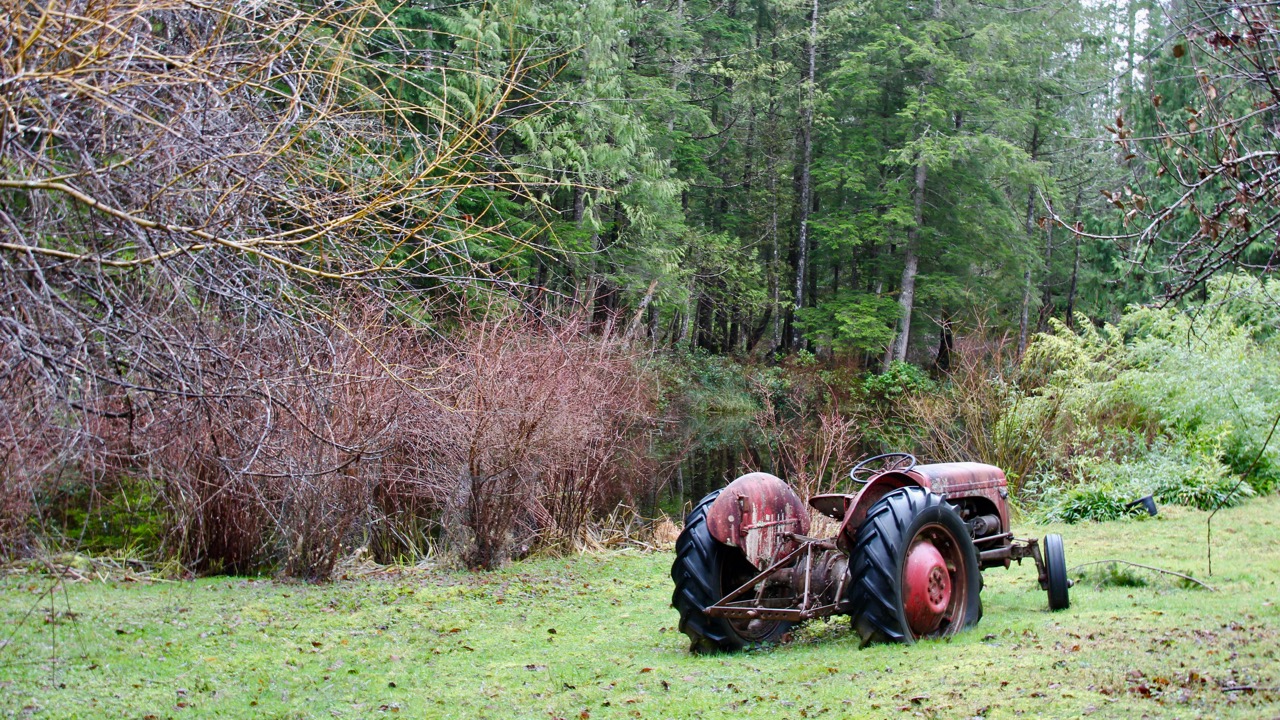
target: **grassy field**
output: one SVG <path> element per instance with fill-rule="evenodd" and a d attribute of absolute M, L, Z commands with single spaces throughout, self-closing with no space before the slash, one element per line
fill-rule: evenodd
<path fill-rule="evenodd" d="M 983 621 L 953 641 L 859 649 L 845 619 L 810 625 L 781 647 L 732 656 L 690 657 L 670 606 L 669 554 L 628 551 L 520 563 L 500 572 L 472 575 L 407 569 L 321 586 L 226 578 L 181 582 L 92 581 L 68 583 L 52 597 L 50 576 L 12 570 L 0 583 L 0 714 L 13 716 L 173 718 L 196 717 L 658 718 L 971 717 L 1280 717 L 1280 606 L 1280 498 L 1272 497 L 1219 513 L 1215 520 L 1214 576 L 1205 577 L 1205 513 L 1168 507 L 1157 520 L 1018 529 L 1025 535 L 1056 531 L 1066 536 L 1069 564 L 1117 557 L 1188 572 L 1209 581 L 1218 591 L 1193 589 L 1156 573 L 1095 570 L 1077 581 L 1070 610 L 1050 615 L 1030 564 L 986 573 Z"/>

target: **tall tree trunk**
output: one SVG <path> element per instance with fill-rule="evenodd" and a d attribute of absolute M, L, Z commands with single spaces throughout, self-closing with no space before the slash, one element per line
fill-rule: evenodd
<path fill-rule="evenodd" d="M 682 315 L 679 335 L 677 341 L 677 347 L 684 349 L 691 347 L 691 340 L 692 326 L 695 314 L 699 305 L 698 298 L 698 291 L 695 284 L 691 283 Z"/>
<path fill-rule="evenodd" d="M 807 67 L 805 86 L 805 96 L 802 101 L 799 136 L 800 164 L 798 176 L 798 232 L 796 244 L 795 277 L 791 347 L 800 348 L 801 339 L 798 325 L 794 321 L 795 314 L 805 305 L 805 285 L 807 277 L 809 254 L 809 218 L 812 204 L 811 187 L 812 133 L 816 74 L 816 55 L 818 8 L 818 0 L 812 0 L 809 18 L 810 25 L 805 44 Z"/>
<path fill-rule="evenodd" d="M 945 374 L 949 372 L 951 365 L 951 359 L 954 347 L 954 338 L 952 328 L 952 319 L 944 312 L 940 324 L 940 331 L 939 344 L 935 358 L 935 371 L 940 374 Z"/>
<path fill-rule="evenodd" d="M 675 97 L 681 83 L 684 79 L 685 65 L 679 57 L 673 57 L 671 73 L 671 86 L 672 96 Z M 682 28 L 685 22 L 685 0 L 677 0 L 675 7 L 675 25 Z M 668 115 L 667 128 L 668 132 L 673 132 L 675 128 L 675 121 L 677 113 L 677 107 L 673 104 Z"/>
<path fill-rule="evenodd" d="M 611 207 L 612 221 L 606 234 L 602 236 L 598 233 L 593 233 L 592 240 L 598 275 L 594 283 L 595 292 L 591 301 L 591 312 L 593 324 L 602 329 L 609 328 L 617 319 L 619 296 L 619 289 L 610 278 L 613 270 L 608 250 L 616 244 L 621 232 L 621 226 L 625 219 L 621 202 L 615 199 Z"/>
<path fill-rule="evenodd" d="M 764 173 L 768 203 L 770 210 L 767 232 L 769 239 L 769 251 L 768 276 L 770 299 L 769 317 L 771 325 L 769 354 L 773 356 L 783 345 L 783 318 L 786 314 L 781 306 L 780 286 L 779 223 L 778 204 L 774 200 L 777 196 L 777 154 L 769 142 L 761 142 L 764 146 L 765 166 Z M 767 44 L 771 61 L 777 62 L 779 57 L 778 23 L 763 22 L 766 12 L 757 14 L 755 46 L 758 53 L 762 45 L 763 31 L 768 26 L 771 37 Z M 777 97 L 770 92 L 768 110 L 764 117 L 777 118 Z M 762 135 L 767 138 L 774 137 L 775 125 L 771 123 L 762 129 Z"/>
<path fill-rule="evenodd" d="M 1077 290 L 1077 282 L 1080 264 L 1080 237 L 1077 233 L 1074 238 L 1074 256 L 1073 267 L 1070 279 L 1069 288 L 1065 312 L 1066 320 L 1068 327 L 1075 329 L 1075 302 Z"/>
<path fill-rule="evenodd" d="M 695 346 L 712 352 L 712 337 L 714 329 L 713 325 L 715 320 L 715 310 L 709 298 L 705 295 L 699 294 L 696 313 L 695 331 Z"/>
<path fill-rule="evenodd" d="M 1066 306 L 1066 321 L 1069 328 L 1075 329 L 1075 303 L 1077 291 L 1077 285 L 1080 266 L 1080 234 L 1073 232 L 1074 238 L 1074 258 Z M 1082 196 L 1082 189 L 1078 189 L 1072 217 L 1078 217 Z"/>
<path fill-rule="evenodd" d="M 574 187 L 573 191 L 572 214 L 572 221 L 579 224 L 583 221 L 585 214 L 585 197 L 586 193 L 585 188 L 579 185 Z"/>
<path fill-rule="evenodd" d="M 770 202 L 770 215 L 767 231 L 770 241 L 769 249 L 768 280 L 770 297 L 771 331 L 771 354 L 779 350 L 782 343 L 782 323 L 784 314 L 781 307 L 780 290 L 781 279 L 779 269 L 779 216 L 776 202 Z M 766 153 L 768 158 L 765 175 L 767 196 L 771 199 L 776 197 L 777 181 L 773 153 Z"/>
<path fill-rule="evenodd" d="M 1019 357 L 1023 354 L 1027 346 L 1028 336 L 1029 314 L 1032 295 L 1032 272 L 1029 264 L 1024 273 L 1024 290 L 1021 307 L 1019 328 L 1018 353 Z"/>
<path fill-rule="evenodd" d="M 1140 7 L 1140 3 L 1136 0 L 1128 0 L 1126 7 L 1126 41 L 1125 46 L 1126 64 L 1125 73 L 1128 86 L 1131 92 L 1135 85 L 1135 69 L 1137 61 L 1137 50 L 1138 22 L 1137 18 Z"/>
<path fill-rule="evenodd" d="M 536 269 L 535 288 L 536 306 L 540 313 L 546 313 L 549 309 L 547 295 L 548 266 L 540 253 L 535 256 Z"/>
<path fill-rule="evenodd" d="M 812 306 L 816 304 L 818 295 L 817 294 L 818 266 L 811 253 L 810 261 L 807 263 L 809 267 L 807 277 L 808 288 L 806 294 L 808 304 Z"/>
<path fill-rule="evenodd" d="M 746 342 L 745 351 L 752 352 L 756 350 L 758 345 L 764 337 L 765 331 L 771 327 L 777 327 L 773 321 L 774 307 L 766 307 L 762 320 L 758 327 L 754 328 Z"/>
<path fill-rule="evenodd" d="M 927 167 L 922 157 L 916 166 L 913 205 L 913 225 L 908 231 L 905 249 L 906 257 L 901 280 L 899 301 L 900 313 L 896 337 L 886 353 L 882 365 L 882 371 L 887 371 L 892 361 L 905 361 L 908 344 L 914 300 L 914 292 L 916 277 L 918 273 L 918 242 L 923 219 L 924 196 L 927 178 Z"/>
<path fill-rule="evenodd" d="M 1037 332 L 1043 332 L 1047 327 L 1047 323 L 1052 307 L 1052 287 L 1050 270 L 1053 252 L 1053 227 L 1050 223 L 1045 228 L 1046 239 L 1044 259 L 1045 267 L 1045 273 L 1041 284 L 1042 288 L 1041 305 L 1037 325 Z"/>
<path fill-rule="evenodd" d="M 1020 315 L 1018 351 L 1020 357 L 1025 350 L 1027 344 L 1029 329 L 1030 306 L 1033 295 L 1033 277 L 1032 268 L 1029 262 L 1024 272 L 1024 290 Z M 1035 189 L 1032 185 L 1027 192 L 1027 197 L 1025 223 L 1025 229 L 1029 246 L 1033 238 L 1035 225 L 1034 220 L 1034 209 Z M 1040 140 L 1039 135 L 1039 126 L 1038 121 L 1033 126 L 1033 132 L 1030 143 L 1030 159 L 1034 163 L 1037 158 Z M 1037 97 L 1035 109 L 1039 110 L 1040 102 Z"/>
<path fill-rule="evenodd" d="M 643 321 L 653 299 L 659 280 L 655 279 L 649 287 L 646 293 L 640 302 L 635 314 L 625 331 L 624 336 L 628 339 L 632 338 L 635 334 Z"/>

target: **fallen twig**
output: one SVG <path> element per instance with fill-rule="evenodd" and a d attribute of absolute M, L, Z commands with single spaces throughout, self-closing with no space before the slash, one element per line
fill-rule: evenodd
<path fill-rule="evenodd" d="M 1258 687 L 1250 685 L 1239 685 L 1241 686 L 1224 687 L 1220 690 L 1225 693 L 1240 692 L 1250 693 L 1259 692 L 1280 692 L 1280 687 Z"/>
<path fill-rule="evenodd" d="M 1217 592 L 1215 588 L 1200 580 L 1191 576 L 1181 573 L 1157 567 L 1119 559 L 1107 559 L 1082 563 L 1069 568 L 1070 572 L 1086 566 L 1113 563 L 1119 563 L 1176 576 L 1183 579 L 1193 582 L 1203 587 L 1212 592 Z"/>

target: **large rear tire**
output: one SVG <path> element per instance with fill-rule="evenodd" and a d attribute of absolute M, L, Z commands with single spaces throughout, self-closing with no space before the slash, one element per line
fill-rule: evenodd
<path fill-rule="evenodd" d="M 705 610 L 758 573 L 739 549 L 721 543 L 711 536 L 706 523 L 707 509 L 719 494 L 718 490 L 703 498 L 686 517 L 684 528 L 676 541 L 676 556 L 671 572 L 675 587 L 671 603 L 680 613 L 679 630 L 690 638 L 692 653 L 728 652 L 779 641 L 793 626 L 792 622 L 752 620 L 734 621 L 706 616 Z"/>
<path fill-rule="evenodd" d="M 860 635 L 863 646 L 879 642 L 911 643 L 918 639 L 950 636 L 977 623 L 981 615 L 981 579 L 976 551 L 963 519 L 942 497 L 917 487 L 906 487 L 891 492 L 871 507 L 864 522 L 859 526 L 850 560 L 851 581 L 847 596 L 853 627 Z"/>

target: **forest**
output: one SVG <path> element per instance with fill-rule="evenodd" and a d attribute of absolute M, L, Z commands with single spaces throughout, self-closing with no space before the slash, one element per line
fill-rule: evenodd
<path fill-rule="evenodd" d="M 269 573 L 322 581 L 356 551 L 383 563 L 446 556 L 469 568 L 497 568 L 514 557 L 579 549 L 667 513 L 678 519 L 689 488 L 706 490 L 747 469 L 770 469 L 808 491 L 831 490 L 861 455 L 905 449 L 935 460 L 974 459 L 1004 467 L 1020 512 L 1059 523 L 1123 517 L 1135 496 L 1210 510 L 1280 489 L 1280 139 L 1280 11 L 1274 3 L 1200 0 L 507 0 L 215 0 L 0 0 L 0 556 L 112 552 L 181 575 Z"/>

